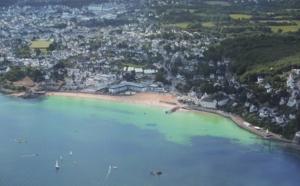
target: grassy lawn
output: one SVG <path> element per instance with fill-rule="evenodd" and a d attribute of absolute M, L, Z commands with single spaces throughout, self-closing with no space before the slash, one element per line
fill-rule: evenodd
<path fill-rule="evenodd" d="M 272 31 L 272 32 L 276 32 L 280 29 L 281 29 L 285 32 L 294 32 L 298 31 L 299 28 L 300 30 L 300 21 L 292 21 L 294 22 L 298 25 L 294 25 L 280 26 L 270 26 L 270 27 Z"/>
<path fill-rule="evenodd" d="M 207 27 L 212 27 L 216 25 L 212 22 L 202 22 L 202 24 L 201 22 L 202 26 Z"/>
<path fill-rule="evenodd" d="M 243 14 L 229 14 L 229 16 L 233 19 L 250 19 L 253 17 L 251 15 Z"/>

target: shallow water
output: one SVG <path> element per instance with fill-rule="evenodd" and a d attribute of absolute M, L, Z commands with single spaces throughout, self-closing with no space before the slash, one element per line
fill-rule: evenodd
<path fill-rule="evenodd" d="M 261 140 L 254 135 L 237 127 L 232 121 L 214 114 L 194 112 L 177 112 L 170 114 L 165 114 L 164 108 L 79 98 L 57 97 L 53 96 L 38 100 L 24 100 L 0 95 L 0 185 L 7 185 L 11 186 L 28 185 L 33 186 L 72 185 L 143 186 L 172 185 L 176 186 L 189 185 L 193 186 L 206 185 L 298 185 L 300 179 L 298 175 L 300 171 L 300 158 L 274 146 L 270 152 L 268 142 Z M 163 171 L 162 176 L 150 176 L 150 171 Z M 60 170 L 55 170 L 55 160 L 59 160 Z M 20 138 L 25 139 L 29 142 L 19 143 L 14 140 Z M 109 166 L 118 166 L 111 169 L 109 174 Z M 26 156 L 38 153 L 38 156 Z M 68 155 L 71 150 L 73 155 Z"/>

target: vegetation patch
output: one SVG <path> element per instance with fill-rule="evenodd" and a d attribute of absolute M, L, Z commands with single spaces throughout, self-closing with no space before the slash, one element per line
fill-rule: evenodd
<path fill-rule="evenodd" d="M 278 32 L 280 30 L 284 32 L 297 32 L 300 28 L 300 21 L 292 21 L 296 24 L 292 25 L 286 25 L 270 26 L 270 27 L 273 33 L 274 32 Z"/>
<path fill-rule="evenodd" d="M 239 76 L 243 76 L 247 72 L 254 69 L 258 69 L 258 65 L 274 65 L 273 62 L 283 59 L 289 56 L 293 56 L 300 53 L 300 37 L 287 34 L 279 34 L 262 35 L 258 35 L 246 36 L 242 36 L 233 38 L 229 38 L 221 42 L 221 45 L 219 46 L 210 47 L 208 51 L 205 52 L 206 56 L 214 59 L 218 59 L 218 54 L 229 58 L 233 61 L 230 65 L 230 70 Z M 253 82 L 257 80 L 255 76 L 249 78 L 249 76 L 246 78 L 242 78 L 243 80 L 249 82 Z"/>
<path fill-rule="evenodd" d="M 217 5 L 226 6 L 230 6 L 232 5 L 228 2 L 224 1 L 204 1 L 205 4 L 212 5 Z"/>
<path fill-rule="evenodd" d="M 233 19 L 251 19 L 252 17 L 252 15 L 242 14 L 229 14 L 229 16 Z"/>

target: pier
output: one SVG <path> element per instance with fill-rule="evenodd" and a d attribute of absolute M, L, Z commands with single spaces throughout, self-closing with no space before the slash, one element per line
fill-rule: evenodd
<path fill-rule="evenodd" d="M 179 106 L 177 106 L 173 108 L 167 111 L 166 110 L 166 114 L 175 112 L 176 111 L 182 107 Z"/>

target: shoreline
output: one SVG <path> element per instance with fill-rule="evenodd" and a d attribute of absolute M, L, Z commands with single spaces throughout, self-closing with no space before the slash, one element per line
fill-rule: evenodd
<path fill-rule="evenodd" d="M 242 118 L 236 115 L 230 113 L 226 113 L 220 110 L 215 110 L 198 107 L 191 108 L 178 102 L 176 97 L 170 94 L 164 94 L 148 92 L 138 93 L 133 94 L 129 95 L 123 95 L 115 94 L 117 95 L 101 94 L 96 94 L 77 92 L 46 92 L 44 96 L 56 96 L 73 97 L 93 99 L 122 102 L 127 103 L 144 105 L 165 108 L 169 110 L 175 107 L 180 107 L 182 112 L 187 111 L 205 112 L 210 113 L 216 114 L 229 119 L 238 126 L 244 130 L 246 130 L 266 140 L 270 140 L 284 143 L 289 144 L 293 144 L 291 140 L 286 139 L 277 134 L 269 132 L 273 136 L 269 137 L 266 137 L 266 133 L 262 130 L 258 130 L 254 128 L 256 126 L 247 126 Z M 10 95 L 19 97 L 25 93 L 19 93 Z M 298 150 L 300 147 L 297 146 Z"/>

